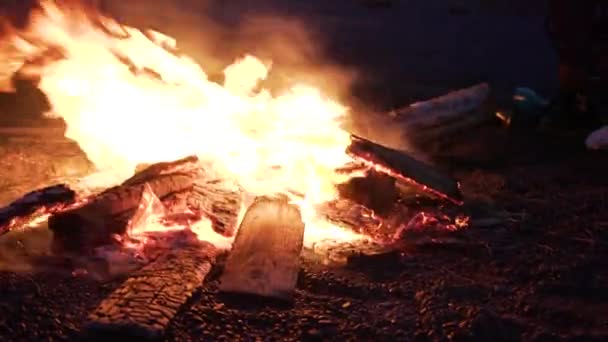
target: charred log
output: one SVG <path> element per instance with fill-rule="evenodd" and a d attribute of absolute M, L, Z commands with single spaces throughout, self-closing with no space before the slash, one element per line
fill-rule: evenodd
<path fill-rule="evenodd" d="M 140 166 L 141 170 L 137 170 L 136 174 L 122 183 L 122 185 L 127 186 L 135 185 L 144 183 L 154 179 L 157 177 L 169 174 L 178 173 L 195 172 L 201 168 L 198 158 L 195 156 L 190 156 L 171 162 L 161 162 L 146 166 Z"/>
<path fill-rule="evenodd" d="M 238 223 L 238 217 L 241 206 L 241 191 L 228 189 L 218 180 L 201 177 L 195 181 L 193 188 L 173 195 L 163 201 L 168 207 L 177 208 L 181 205 L 186 207 L 197 215 L 206 217 L 211 220 L 214 231 L 225 236 L 233 236 L 236 230 Z"/>
<path fill-rule="evenodd" d="M 304 225 L 298 208 L 290 204 L 284 199 L 273 199 L 264 197 L 258 199 L 250 206 L 245 215 L 239 229 L 231 252 L 226 263 L 224 272 L 221 278 L 220 290 L 225 293 L 231 293 L 261 296 L 281 300 L 291 301 L 296 286 L 299 264 L 299 258 L 303 246 L 304 230 Z"/>
<path fill-rule="evenodd" d="M 76 195 L 74 191 L 62 184 L 48 187 L 28 193 L 21 198 L 13 202 L 5 208 L 0 209 L 0 235 L 1 235 L 11 230 L 11 228 L 17 225 L 23 220 L 25 220 L 33 214 L 42 210 L 51 210 L 56 207 L 74 202 Z"/>
<path fill-rule="evenodd" d="M 217 251 L 213 245 L 206 243 L 202 243 L 198 245 L 178 248 L 160 257 L 131 276 L 127 281 L 100 304 L 91 314 L 86 329 L 87 337 L 92 338 L 130 337 L 136 339 L 161 339 L 170 321 L 180 308 L 191 296 L 195 290 L 201 286 L 214 263 Z"/>
<path fill-rule="evenodd" d="M 399 128 L 401 138 L 409 144 L 426 153 L 434 156 L 444 154 L 460 142 L 466 141 L 467 133 L 496 121 L 495 107 L 489 86 L 483 83 L 471 87 L 451 92 L 439 97 L 416 103 L 389 113 L 393 120 L 393 125 Z"/>
<path fill-rule="evenodd" d="M 54 233 L 54 244 L 57 249 L 72 251 L 80 251 L 84 249 L 110 243 L 115 235 L 125 235 L 128 224 L 141 201 L 146 185 L 161 200 L 173 194 L 185 191 L 192 188 L 199 171 L 195 166 L 197 159 L 193 158 L 180 160 L 173 163 L 166 163 L 156 164 L 142 171 L 120 185 L 109 189 L 96 196 L 91 200 L 79 207 L 55 214 L 49 218 L 49 227 Z"/>
<path fill-rule="evenodd" d="M 369 170 L 361 177 L 356 177 L 352 178 L 347 182 L 337 186 L 341 198 L 347 199 L 351 200 L 368 208 L 379 214 L 385 213 L 391 209 L 399 196 L 399 192 L 396 183 L 395 178 L 375 170 Z"/>
<path fill-rule="evenodd" d="M 396 122 L 400 123 L 410 133 L 416 130 L 423 130 L 436 127 L 449 125 L 453 123 L 457 123 L 483 108 L 488 102 L 490 90 L 487 84 L 483 83 L 471 87 L 452 92 L 442 96 L 426 101 L 415 103 L 391 113 L 395 118 Z M 487 119 L 494 116 L 487 114 L 483 117 Z"/>

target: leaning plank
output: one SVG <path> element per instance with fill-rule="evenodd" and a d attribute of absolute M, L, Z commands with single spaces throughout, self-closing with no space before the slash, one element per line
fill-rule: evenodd
<path fill-rule="evenodd" d="M 225 270 L 221 278 L 220 292 L 255 295 L 283 300 L 291 301 L 296 284 L 299 264 L 299 257 L 303 246 L 304 226 L 299 210 L 295 205 L 289 204 L 285 198 L 274 198 L 262 197 L 257 199 L 248 209 L 241 224 L 232 249 L 225 266 Z"/>
<path fill-rule="evenodd" d="M 90 338 L 130 337 L 134 339 L 161 339 L 168 324 L 180 308 L 202 284 L 210 270 L 217 254 L 217 249 L 212 245 L 204 242 L 199 245 L 177 248 L 164 255 L 135 273 L 128 280 L 105 299 L 91 314 L 85 328 L 85 334 Z"/>
<path fill-rule="evenodd" d="M 65 185 L 60 184 L 33 191 L 25 195 L 21 198 L 13 202 L 6 207 L 0 209 L 0 235 L 9 231 L 14 227 L 28 220 L 34 214 L 40 211 L 52 212 L 53 209 L 74 202 L 76 196 L 75 192 Z"/>
<path fill-rule="evenodd" d="M 432 194 L 440 198 L 446 199 L 458 205 L 462 205 L 462 196 L 458 182 L 448 177 L 443 175 L 430 166 L 409 156 L 404 152 L 388 148 L 357 136 L 351 135 L 351 143 L 348 147 L 346 152 L 355 159 L 364 163 L 376 169 L 377 171 L 389 174 L 399 180 L 415 186 L 418 189 Z"/>
<path fill-rule="evenodd" d="M 111 242 L 114 235 L 121 235 L 125 233 L 129 222 L 137 207 L 141 202 L 142 195 L 147 187 L 161 200 L 170 195 L 192 188 L 195 180 L 198 176 L 198 172 L 189 169 L 190 165 L 188 163 L 188 169 L 178 168 L 172 169 L 170 173 L 157 173 L 153 177 L 150 172 L 138 182 L 132 181 L 137 175 L 125 184 L 111 188 L 98 195 L 82 206 L 52 215 L 49 219 L 49 227 L 54 233 L 54 239 L 55 247 L 63 250 L 76 251 L 105 244 Z"/>

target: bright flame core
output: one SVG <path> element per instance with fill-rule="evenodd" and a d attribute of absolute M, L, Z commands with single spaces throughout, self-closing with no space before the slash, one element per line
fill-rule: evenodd
<path fill-rule="evenodd" d="M 204 161 L 211 161 L 216 171 L 225 178 L 235 182 L 250 195 L 258 196 L 284 193 L 300 206 L 306 225 L 306 246 L 323 239 L 354 240 L 360 236 L 335 226 L 318 217 L 314 206 L 337 198 L 335 184 L 345 181 L 347 176 L 334 172 L 351 160 L 344 151 L 350 142 L 349 134 L 339 127 L 347 112 L 347 108 L 322 96 L 319 90 L 305 85 L 297 85 L 275 98 L 266 90 L 254 91 L 260 80 L 266 78 L 270 68 L 254 57 L 246 56 L 224 69 L 225 80 L 223 85 L 209 81 L 203 69 L 190 58 L 175 53 L 176 41 L 158 32 L 144 32 L 123 26 L 108 18 L 90 15 L 83 10 L 59 7 L 52 1 L 43 1 L 41 10 L 33 14 L 30 27 L 13 37 L 14 43 L 21 51 L 34 56 L 50 48 L 58 48 L 65 58 L 38 67 L 32 71 L 41 77 L 40 87 L 49 98 L 55 115 L 63 118 L 67 124 L 66 136 L 76 141 L 100 171 L 117 177 L 106 181 L 115 182 L 131 176 L 137 164 L 173 160 L 194 154 Z"/>

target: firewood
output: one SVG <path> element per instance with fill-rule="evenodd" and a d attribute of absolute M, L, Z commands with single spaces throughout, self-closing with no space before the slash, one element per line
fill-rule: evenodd
<path fill-rule="evenodd" d="M 406 133 L 409 141 L 413 142 L 419 146 L 428 143 L 434 143 L 449 140 L 453 137 L 466 131 L 471 130 L 481 125 L 492 118 L 485 112 L 474 112 L 459 120 L 441 125 L 427 128 L 426 129 L 412 130 Z"/>
<path fill-rule="evenodd" d="M 458 182 L 440 173 L 430 166 L 409 156 L 405 152 L 388 148 L 357 136 L 351 135 L 351 143 L 347 149 L 347 153 L 357 160 L 369 165 L 378 171 L 395 177 L 397 180 L 413 186 L 423 192 L 428 193 L 440 198 L 446 199 L 455 204 L 462 205 L 462 196 Z"/>
<path fill-rule="evenodd" d="M 230 190 L 223 187 L 221 183 L 214 182 L 214 180 L 205 180 L 199 178 L 191 191 L 187 194 L 186 201 L 187 206 L 192 210 L 200 212 L 211 219 L 214 231 L 226 236 L 234 236 L 238 225 L 238 217 L 241 207 L 241 192 L 237 190 Z"/>
<path fill-rule="evenodd" d="M 51 210 L 56 207 L 74 202 L 76 196 L 75 192 L 65 185 L 61 184 L 48 187 L 28 193 L 21 198 L 13 202 L 6 207 L 0 209 L 0 235 L 8 232 L 15 226 L 35 213 L 42 210 Z"/>
<path fill-rule="evenodd" d="M 248 209 L 239 228 L 232 250 L 227 260 L 224 272 L 220 279 L 220 292 L 253 295 L 288 301 L 292 300 L 297 280 L 300 254 L 303 246 L 304 226 L 299 209 L 294 205 L 288 203 L 286 199 L 262 197 L 257 199 Z"/>
<path fill-rule="evenodd" d="M 426 101 L 414 103 L 404 108 L 399 109 L 391 113 L 395 120 L 405 127 L 410 130 L 441 126 L 449 122 L 453 122 L 467 116 L 484 105 L 488 100 L 490 91 L 489 86 L 485 83 L 452 92 L 442 96 Z M 491 115 L 486 116 L 491 117 Z"/>
<path fill-rule="evenodd" d="M 122 183 L 122 185 L 128 186 L 132 185 L 141 184 L 153 179 L 156 177 L 172 173 L 181 172 L 192 172 L 200 168 L 199 159 L 195 156 L 190 156 L 171 162 L 162 162 L 153 164 L 143 168 L 133 176 Z"/>
<path fill-rule="evenodd" d="M 182 306 L 202 284 L 210 270 L 217 254 L 217 249 L 211 244 L 203 242 L 198 245 L 177 248 L 160 257 L 134 274 L 104 300 L 91 314 L 85 328 L 85 335 L 89 338 L 101 339 L 113 337 L 139 339 L 161 339 L 170 321 Z"/>
<path fill-rule="evenodd" d="M 180 160 L 174 163 L 164 163 L 151 166 L 120 185 L 109 189 L 96 196 L 83 206 L 52 215 L 49 219 L 49 227 L 54 233 L 54 244 L 55 248 L 72 251 L 80 251 L 84 248 L 88 248 L 110 243 L 114 235 L 121 235 L 125 233 L 130 219 L 141 200 L 142 195 L 147 185 L 161 201 L 168 196 L 192 188 L 195 181 L 199 174 L 193 167 L 194 159 L 187 162 Z"/>

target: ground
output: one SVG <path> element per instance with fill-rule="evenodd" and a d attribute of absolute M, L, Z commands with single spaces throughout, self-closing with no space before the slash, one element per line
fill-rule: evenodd
<path fill-rule="evenodd" d="M 476 132 L 463 146 L 493 146 L 486 154 L 495 157 L 469 162 L 462 158 L 438 165 L 460 179 L 467 199 L 465 206 L 471 213 L 505 212 L 510 219 L 491 224 L 479 222 L 466 232 L 471 244 L 409 251 L 393 258 L 366 261 L 349 267 L 324 265 L 308 258 L 303 261 L 293 307 L 284 308 L 255 303 L 225 304 L 217 295 L 217 277 L 222 263 L 170 324 L 166 339 L 170 341 L 197 340 L 338 340 L 525 340 L 542 341 L 565 340 L 608 340 L 608 271 L 608 191 L 608 154 L 586 151 L 581 140 L 540 136 L 533 132 L 511 135 Z M 371 94 L 381 81 L 394 91 L 386 106 L 455 86 L 461 86 L 484 79 L 505 89 L 521 84 L 551 90 L 553 60 L 548 44 L 542 36 L 542 18 L 532 13 L 448 11 L 434 1 L 399 1 L 395 11 L 375 9 L 366 12 L 376 31 L 349 36 L 345 32 L 361 19 L 361 10 L 342 26 L 344 38 L 335 37 L 338 45 L 351 46 L 343 60 L 375 70 L 387 69 L 368 84 Z M 2 271 L 0 275 L 0 339 L 20 341 L 76 339 L 87 314 L 124 279 L 100 282 L 85 277 L 48 271 L 39 273 Z M 40 161 L 55 152 L 61 155 L 54 159 L 77 165 L 84 163 L 72 147 L 34 154 L 28 149 L 39 150 L 50 143 L 30 140 L 26 142 L 4 141 L 4 161 L 15 170 L 42 170 L 26 180 L 8 179 L 2 188 L 19 185 L 2 198 L 3 203 L 20 192 L 43 184 L 42 173 L 51 178 L 60 169 Z M 362 50 L 370 50 L 380 26 L 385 34 L 395 31 L 392 39 L 378 40 L 384 52 L 364 59 Z M 457 40 L 446 35 L 461 27 Z M 491 144 L 497 135 L 502 139 L 500 144 Z M 428 49 L 434 57 L 422 53 Z"/>
<path fill-rule="evenodd" d="M 217 294 L 217 272 L 213 272 L 204 285 L 173 320 L 168 331 L 167 340 L 191 340 L 201 338 L 219 340 L 247 339 L 252 337 L 271 338 L 348 340 L 374 338 L 408 340 L 412 339 L 543 340 L 605 340 L 608 336 L 606 316 L 608 309 L 605 292 L 608 282 L 606 263 L 608 250 L 608 215 L 605 189 L 608 155 L 588 152 L 572 143 L 547 144 L 546 140 L 536 139 L 523 155 L 521 145 L 514 149 L 512 160 L 499 167 L 458 167 L 453 170 L 462 182 L 468 201 L 467 206 L 471 211 L 506 210 L 513 219 L 499 224 L 480 224 L 467 231 L 474 243 L 458 246 L 442 246 L 407 252 L 396 258 L 388 258 L 380 261 L 370 260 L 351 266 L 326 266 L 311 259 L 303 261 L 293 307 L 284 308 L 258 303 L 225 304 Z M 88 313 L 106 296 L 121 283 L 121 279 L 105 282 L 50 271 L 38 274 L 1 272 L 0 285 L 2 289 L 0 334 L 4 340 L 62 339 L 76 336 Z"/>

